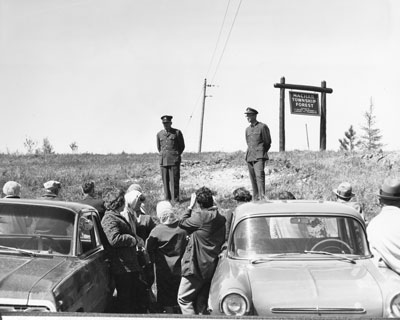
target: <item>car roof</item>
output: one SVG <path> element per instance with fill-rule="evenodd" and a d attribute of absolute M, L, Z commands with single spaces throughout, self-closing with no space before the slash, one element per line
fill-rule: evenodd
<path fill-rule="evenodd" d="M 96 210 L 92 206 L 80 203 L 74 202 L 63 201 L 53 200 L 29 199 L 11 198 L 2 198 L 0 201 L 0 206 L 4 205 L 23 206 L 54 208 L 66 209 L 73 212 L 77 214 L 82 210 Z"/>
<path fill-rule="evenodd" d="M 336 202 L 319 200 L 262 200 L 264 201 L 250 202 L 240 205 L 236 208 L 235 213 L 236 221 L 238 221 L 245 217 L 262 215 L 293 214 L 299 215 L 303 214 L 314 215 L 322 214 L 346 216 L 353 217 L 363 222 L 363 220 L 361 216 L 355 209 L 348 205 Z"/>

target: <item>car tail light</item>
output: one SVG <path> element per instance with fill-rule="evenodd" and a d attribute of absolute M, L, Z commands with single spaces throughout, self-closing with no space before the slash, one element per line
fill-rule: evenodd
<path fill-rule="evenodd" d="M 225 297 L 224 298 L 222 302 L 222 309 L 225 315 L 236 316 L 241 316 L 245 315 L 248 309 L 248 305 L 246 299 L 242 296 L 236 293 L 232 293 L 230 294 L 229 294 Z"/>
<path fill-rule="evenodd" d="M 390 310 L 394 317 L 399 318 L 400 316 L 400 294 L 398 294 L 392 298 L 390 305 Z"/>

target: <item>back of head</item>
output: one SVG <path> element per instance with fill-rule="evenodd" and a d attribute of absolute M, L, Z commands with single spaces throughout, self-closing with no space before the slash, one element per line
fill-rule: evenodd
<path fill-rule="evenodd" d="M 296 199 L 294 195 L 291 192 L 287 191 L 283 191 L 278 193 L 278 199 L 281 200 L 292 200 Z"/>
<path fill-rule="evenodd" d="M 3 192 L 6 198 L 7 197 L 20 197 L 21 193 L 21 185 L 18 183 L 14 181 L 9 181 L 5 183 L 3 187 Z"/>
<path fill-rule="evenodd" d="M 380 188 L 378 196 L 381 203 L 385 205 L 388 205 L 400 207 L 400 178 L 387 178 L 384 182 L 381 188 Z"/>
<path fill-rule="evenodd" d="M 242 187 L 234 190 L 233 193 L 234 200 L 241 202 L 248 202 L 252 200 L 252 196 L 248 190 L 243 187 Z"/>
<path fill-rule="evenodd" d="M 125 204 L 125 200 L 124 195 L 125 197 L 125 193 L 122 189 L 114 188 L 113 189 L 106 191 L 104 196 L 103 197 L 103 198 L 105 202 L 105 207 L 109 210 L 116 210 L 121 207 Z"/>
<path fill-rule="evenodd" d="M 159 219 L 160 223 L 168 225 L 173 223 L 177 221 L 176 215 L 170 202 L 166 200 L 165 200 L 158 202 L 156 208 L 157 218 Z"/>
<path fill-rule="evenodd" d="M 61 189 L 61 183 L 57 181 L 53 180 L 52 180 L 45 182 L 43 185 L 46 192 L 51 193 L 58 194 L 60 189 Z"/>
<path fill-rule="evenodd" d="M 89 194 L 94 191 L 94 189 L 95 185 L 93 181 L 87 181 L 82 184 L 82 189 L 83 193 L 88 194 Z"/>
<path fill-rule="evenodd" d="M 200 207 L 204 208 L 208 208 L 212 207 L 214 203 L 212 191 L 206 187 L 202 187 L 196 191 L 196 200 Z"/>

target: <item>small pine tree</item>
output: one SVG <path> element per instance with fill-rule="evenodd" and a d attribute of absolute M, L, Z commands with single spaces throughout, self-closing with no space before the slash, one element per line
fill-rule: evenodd
<path fill-rule="evenodd" d="M 55 152 L 53 147 L 50 142 L 48 138 L 47 137 L 43 139 L 42 150 L 43 154 L 54 154 Z"/>
<path fill-rule="evenodd" d="M 374 114 L 374 108 L 372 98 L 370 100 L 370 105 L 369 110 L 365 112 L 364 117 L 365 121 L 365 125 L 360 128 L 365 132 L 361 137 L 361 141 L 363 149 L 368 150 L 368 151 L 381 149 L 383 145 L 381 142 L 382 136 L 380 133 L 380 129 L 376 127 L 376 117 Z"/>
<path fill-rule="evenodd" d="M 34 153 L 35 150 L 37 145 L 37 141 L 35 141 L 32 139 L 28 137 L 25 139 L 24 146 L 26 149 L 28 154 L 30 154 Z"/>
<path fill-rule="evenodd" d="M 359 147 L 361 143 L 362 142 L 357 139 L 356 132 L 353 128 L 353 125 L 351 125 L 349 129 L 345 133 L 344 132 L 345 136 L 343 139 L 339 139 L 340 145 L 340 150 L 345 151 L 353 151 L 358 147 Z"/>
<path fill-rule="evenodd" d="M 71 148 L 72 152 L 76 152 L 78 149 L 78 145 L 76 141 L 75 141 L 71 143 L 70 143 L 69 147 Z"/>

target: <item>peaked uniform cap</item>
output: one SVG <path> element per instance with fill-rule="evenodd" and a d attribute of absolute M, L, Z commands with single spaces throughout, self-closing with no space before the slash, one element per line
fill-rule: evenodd
<path fill-rule="evenodd" d="M 390 200 L 399 200 L 400 202 L 400 179 L 396 178 L 387 178 L 384 182 L 382 186 L 378 195 L 380 198 Z"/>
<path fill-rule="evenodd" d="M 167 122 L 171 122 L 171 121 L 173 117 L 169 115 L 165 115 L 161 117 L 161 119 L 163 123 Z"/>
<path fill-rule="evenodd" d="M 245 114 L 258 114 L 258 111 L 252 108 L 247 108 L 245 112 Z"/>
<path fill-rule="evenodd" d="M 352 187 L 350 183 L 346 182 L 344 182 L 340 184 L 337 189 L 334 189 L 333 192 L 339 197 L 345 199 L 349 199 L 355 196 L 355 195 L 352 191 Z"/>

